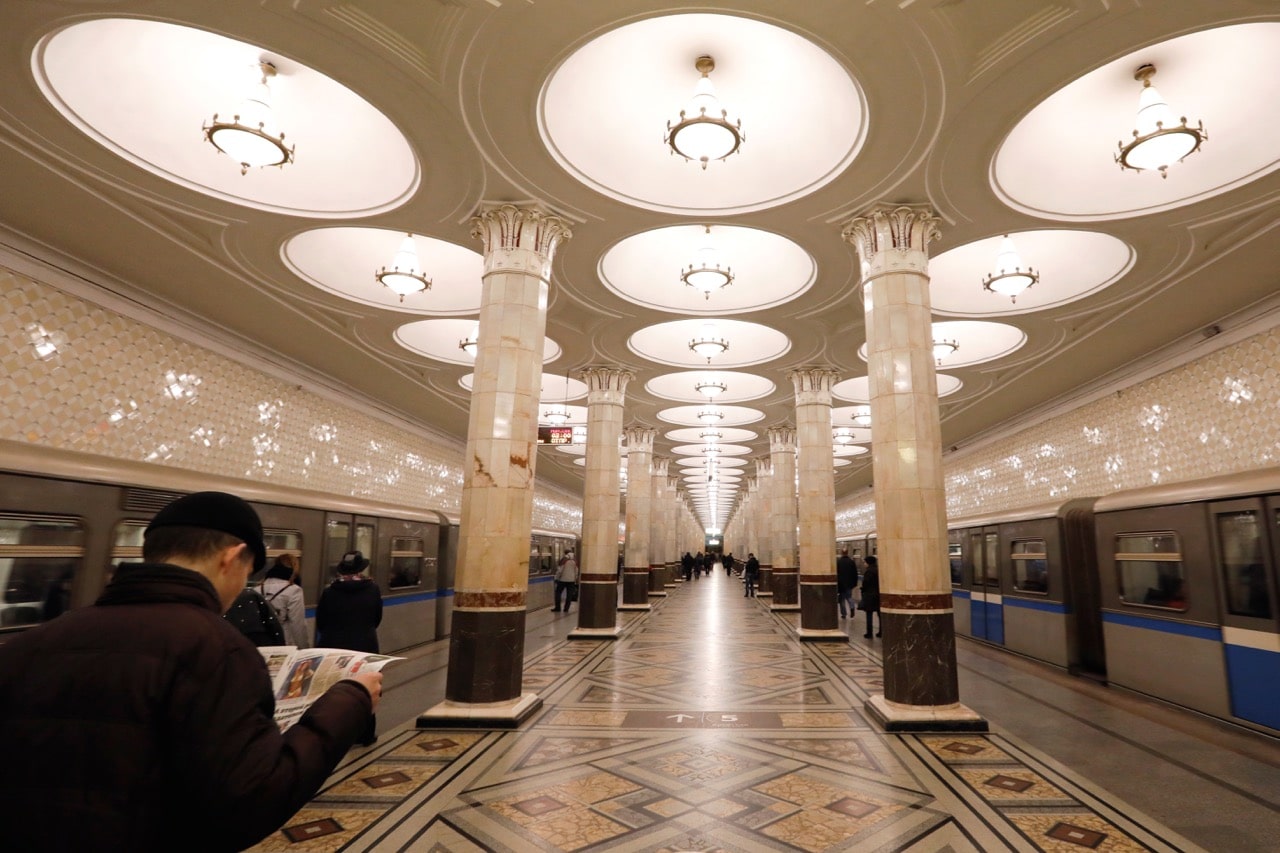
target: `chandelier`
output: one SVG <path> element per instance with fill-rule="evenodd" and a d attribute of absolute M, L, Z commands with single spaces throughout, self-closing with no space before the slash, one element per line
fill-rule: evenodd
<path fill-rule="evenodd" d="M 1016 302 L 1015 297 L 1039 281 L 1039 273 L 1029 267 L 1023 269 L 1022 261 L 1009 235 L 1004 235 L 996 263 L 996 272 L 985 277 L 982 282 L 983 288 L 994 293 L 1011 296 L 1011 301 Z"/>
<path fill-rule="evenodd" d="M 240 104 L 230 120 L 219 120 L 219 114 L 215 113 L 210 121 L 203 126 L 204 138 L 219 151 L 229 156 L 241 165 L 241 174 L 245 175 L 250 167 L 281 166 L 294 161 L 294 145 L 286 146 L 284 131 L 276 132 L 270 101 L 269 79 L 276 76 L 276 68 L 271 62 L 261 61 L 257 66 L 262 76 L 253 91 Z"/>
<path fill-rule="evenodd" d="M 565 388 L 563 400 L 560 403 L 549 406 L 543 413 L 543 421 L 554 426 L 559 426 L 565 424 L 569 419 L 569 414 L 567 403 L 569 396 L 569 376 L 566 370 L 565 379 Z"/>
<path fill-rule="evenodd" d="M 871 423 L 871 409 L 869 405 L 853 406 L 852 419 L 855 424 L 862 427 L 869 427 Z"/>
<path fill-rule="evenodd" d="M 691 161 L 698 161 L 704 171 L 711 160 L 722 160 L 738 151 L 745 138 L 739 120 L 730 121 L 727 112 L 720 104 L 708 75 L 716 68 L 712 57 L 704 55 L 695 60 L 695 68 L 701 75 L 695 86 L 694 95 L 686 108 L 680 111 L 678 121 L 668 121 L 665 141 L 673 153 Z"/>
<path fill-rule="evenodd" d="M 1173 111 L 1152 84 L 1151 79 L 1157 73 L 1154 65 L 1144 64 L 1134 73 L 1134 79 L 1143 83 L 1132 141 L 1127 144 L 1121 142 L 1115 159 L 1122 169 L 1144 170 L 1159 169 L 1162 179 L 1167 178 L 1167 167 L 1195 152 L 1208 137 L 1201 121 L 1194 127 L 1188 126 L 1186 116 L 1181 117 L 1179 125 L 1174 119 Z"/>
<path fill-rule="evenodd" d="M 695 390 L 709 398 L 713 398 L 727 390 L 727 384 L 723 382 L 710 379 L 704 379 L 695 383 Z"/>
<path fill-rule="evenodd" d="M 715 429 L 709 429 L 700 433 L 699 437 L 708 443 L 714 443 L 723 438 L 723 433 Z"/>
<path fill-rule="evenodd" d="M 402 303 L 405 296 L 424 291 L 431 287 L 432 281 L 422 272 L 412 233 L 408 233 L 405 237 L 390 266 L 384 266 L 375 273 L 375 279 L 398 295 Z"/>
<path fill-rule="evenodd" d="M 714 323 L 707 323 L 703 325 L 700 337 L 691 340 L 688 345 L 691 350 L 697 354 L 706 358 L 709 364 L 712 357 L 723 353 L 728 350 L 729 345 L 726 339 L 718 337 L 718 331 Z"/>
<path fill-rule="evenodd" d="M 697 261 L 690 264 L 682 270 L 680 277 L 685 284 L 702 292 L 707 300 L 713 291 L 726 287 L 734 281 L 733 271 L 727 264 L 722 268 L 711 234 L 710 226 L 706 224 L 704 242 L 698 253 Z"/>
<path fill-rule="evenodd" d="M 936 363 L 939 364 L 957 351 L 959 346 L 957 341 L 944 339 L 945 340 L 934 340 L 932 344 L 932 350 Z"/>
<path fill-rule="evenodd" d="M 836 444 L 845 445 L 852 443 L 854 436 L 852 429 L 842 427 L 833 431 L 833 439 Z"/>
<path fill-rule="evenodd" d="M 723 412 L 718 409 L 711 407 L 697 412 L 696 416 L 699 421 L 708 425 L 713 424 L 721 420 L 724 416 Z"/>
<path fill-rule="evenodd" d="M 480 327 L 479 321 L 477 321 L 469 336 L 460 340 L 458 345 L 467 355 L 473 359 L 475 358 L 478 350 L 478 338 Z"/>

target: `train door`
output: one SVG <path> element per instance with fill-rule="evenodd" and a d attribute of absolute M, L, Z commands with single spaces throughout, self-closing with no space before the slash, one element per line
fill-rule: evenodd
<path fill-rule="evenodd" d="M 1259 498 L 1210 504 L 1221 615 L 1223 646 L 1232 714 L 1241 719 L 1280 730 L 1280 610 L 1277 606 L 1277 565 L 1280 560 L 1280 498 L 1273 496 L 1264 500 Z"/>
<path fill-rule="evenodd" d="M 972 635 L 971 621 L 971 591 L 965 587 L 963 545 L 963 531 L 948 531 L 948 551 L 949 565 L 953 595 L 953 616 L 956 633 L 968 636 Z"/>
<path fill-rule="evenodd" d="M 969 542 L 973 568 L 970 620 L 972 636 L 995 643 L 1004 644 L 1003 607 L 1000 581 L 999 536 L 997 527 L 987 527 L 969 531 Z"/>

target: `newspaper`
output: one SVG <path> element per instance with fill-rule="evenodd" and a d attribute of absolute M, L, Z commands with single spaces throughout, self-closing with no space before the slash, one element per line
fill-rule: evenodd
<path fill-rule="evenodd" d="M 363 670 L 379 671 L 387 663 L 405 658 L 340 649 L 318 648 L 299 649 L 294 646 L 259 647 L 267 666 L 276 702 L 274 719 L 282 732 L 293 725 L 317 699 L 335 683 Z"/>

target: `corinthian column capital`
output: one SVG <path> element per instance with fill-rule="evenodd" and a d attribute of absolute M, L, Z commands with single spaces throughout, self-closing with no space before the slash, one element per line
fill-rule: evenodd
<path fill-rule="evenodd" d="M 650 428 L 638 426 L 628 426 L 624 431 L 628 454 L 637 453 L 646 453 L 651 454 L 657 430 Z"/>
<path fill-rule="evenodd" d="M 797 405 L 818 404 L 831 405 L 831 389 L 839 380 L 839 373 L 829 368 L 821 366 L 806 366 L 794 370 L 789 373 L 795 392 Z"/>
<path fill-rule="evenodd" d="M 538 205 L 486 204 L 471 221 L 471 235 L 483 241 L 486 274 L 496 271 L 517 271 L 537 275 L 549 281 L 552 258 L 559 243 L 570 238 L 572 234 L 567 222 Z"/>
<path fill-rule="evenodd" d="M 767 434 L 770 445 L 771 452 L 778 453 L 795 450 L 796 442 L 796 431 L 795 427 L 787 425 L 768 428 Z"/>
<path fill-rule="evenodd" d="M 859 253 L 864 281 L 877 273 L 907 268 L 922 272 L 927 269 L 929 241 L 940 238 L 939 219 L 928 205 L 900 205 L 896 206 L 880 206 L 850 220 L 841 232 L 844 240 L 854 246 Z"/>
<path fill-rule="evenodd" d="M 633 372 L 603 365 L 588 365 L 577 372 L 576 376 L 588 386 L 588 404 L 597 402 L 623 404 L 625 391 L 629 382 L 634 376 Z"/>

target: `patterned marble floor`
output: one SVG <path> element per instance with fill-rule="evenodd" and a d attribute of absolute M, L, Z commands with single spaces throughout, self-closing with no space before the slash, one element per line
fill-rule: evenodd
<path fill-rule="evenodd" d="M 765 599 L 743 599 L 739 585 L 718 575 L 674 589 L 647 614 L 624 614 L 624 636 L 615 642 L 577 640 L 554 643 L 526 659 L 524 686 L 543 697 L 544 707 L 517 731 L 397 729 L 341 767 L 320 795 L 255 851 L 790 851 L 1201 850 L 1008 734 L 887 736 L 872 729 L 862 711 L 863 699 L 882 688 L 878 648 L 861 644 L 803 644 L 795 639 L 794 616 L 771 615 Z"/>

